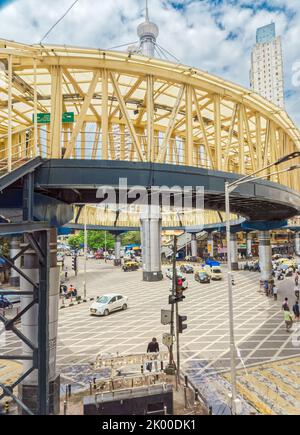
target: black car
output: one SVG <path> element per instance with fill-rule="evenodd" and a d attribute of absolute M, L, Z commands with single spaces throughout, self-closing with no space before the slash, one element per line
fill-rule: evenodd
<path fill-rule="evenodd" d="M 186 264 L 185 265 L 181 265 L 180 267 L 180 271 L 183 273 L 190 274 L 194 273 L 194 269 L 193 266 Z"/>
<path fill-rule="evenodd" d="M 205 271 L 201 270 L 196 272 L 194 276 L 196 281 L 198 281 L 200 283 L 210 283 L 211 278 L 210 277 Z"/>

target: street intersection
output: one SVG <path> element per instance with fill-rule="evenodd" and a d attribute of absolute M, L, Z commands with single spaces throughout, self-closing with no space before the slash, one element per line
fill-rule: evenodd
<path fill-rule="evenodd" d="M 161 308 L 168 309 L 169 279 L 154 283 L 142 282 L 142 271 L 126 273 L 111 264 L 95 260 L 88 260 L 87 269 L 87 294 L 88 300 L 107 293 L 119 293 L 129 297 L 129 310 L 114 313 L 106 317 L 92 317 L 89 313 L 89 302 L 59 310 L 59 324 L 57 358 L 58 367 L 62 371 L 66 382 L 85 383 L 81 371 L 95 360 L 97 354 L 128 354 L 145 352 L 149 341 L 155 336 L 158 340 L 162 350 L 167 350 L 161 342 L 163 333 L 168 332 L 168 326 L 161 325 Z M 223 272 L 223 280 L 204 285 L 194 281 L 193 275 L 188 275 L 189 287 L 185 293 L 186 298 L 179 306 L 179 313 L 187 316 L 188 328 L 180 336 L 181 368 L 203 395 L 210 395 L 211 384 L 208 380 L 224 380 L 230 368 L 228 310 L 226 273 Z M 235 338 L 239 353 L 238 368 L 242 374 L 246 368 L 300 356 L 300 349 L 295 333 L 286 333 L 281 306 L 284 297 L 288 296 L 292 305 L 293 301 L 293 279 L 287 279 L 279 283 L 278 301 L 268 298 L 259 290 L 259 276 L 256 272 L 239 271 L 235 273 L 234 300 Z M 19 342 L 7 334 L 4 354 L 21 352 Z M 70 276 L 68 283 L 76 286 L 81 297 L 83 286 L 83 273 L 79 272 L 77 278 Z M 298 328 L 295 323 L 294 331 Z"/>

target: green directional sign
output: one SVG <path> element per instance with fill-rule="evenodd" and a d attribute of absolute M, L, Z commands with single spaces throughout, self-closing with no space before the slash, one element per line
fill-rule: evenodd
<path fill-rule="evenodd" d="M 74 112 L 65 112 L 64 114 L 63 112 L 62 119 L 62 123 L 74 123 L 75 121 L 75 117 Z"/>
<path fill-rule="evenodd" d="M 37 116 L 37 123 L 40 124 L 50 124 L 50 113 L 38 113 Z M 33 116 L 33 123 L 34 121 L 34 114 Z"/>
<path fill-rule="evenodd" d="M 51 120 L 51 114 L 49 113 L 38 113 L 37 116 L 37 123 L 40 124 L 50 124 Z M 75 121 L 75 117 L 74 112 L 64 112 L 62 116 L 62 123 L 74 123 Z M 34 121 L 34 114 L 33 116 L 33 123 Z"/>

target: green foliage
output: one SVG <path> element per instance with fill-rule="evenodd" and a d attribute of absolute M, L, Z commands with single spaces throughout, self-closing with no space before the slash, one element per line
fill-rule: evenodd
<path fill-rule="evenodd" d="M 80 248 L 80 247 L 84 242 L 84 238 L 82 232 L 69 236 L 68 241 L 68 243 L 71 249 L 76 249 Z"/>
<path fill-rule="evenodd" d="M 115 240 L 114 236 L 107 232 L 103 231 L 96 231 L 88 230 L 88 248 L 96 250 L 97 249 L 105 247 L 105 237 L 106 239 L 106 245 L 107 249 L 114 249 L 114 244 Z M 73 249 L 77 249 L 82 247 L 84 243 L 84 232 L 80 231 L 79 233 L 69 236 L 68 242 L 72 250 Z M 106 237 L 105 235 L 106 232 Z"/>
<path fill-rule="evenodd" d="M 140 245 L 141 243 L 140 232 L 138 231 L 132 231 L 128 232 L 123 235 L 122 236 L 122 245 L 124 246 L 130 244 L 135 244 Z"/>
<path fill-rule="evenodd" d="M 105 246 L 105 231 L 88 231 L 88 247 L 92 249 L 97 249 L 106 247 Z M 115 237 L 108 232 L 106 232 L 106 245 L 107 249 L 114 249 Z"/>

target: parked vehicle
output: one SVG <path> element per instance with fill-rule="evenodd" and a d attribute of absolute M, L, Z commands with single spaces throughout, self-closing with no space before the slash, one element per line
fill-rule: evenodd
<path fill-rule="evenodd" d="M 212 266 L 211 269 L 211 279 L 214 280 L 222 280 L 223 278 L 222 272 L 220 267 L 218 266 Z"/>
<path fill-rule="evenodd" d="M 106 316 L 115 311 L 122 310 L 126 310 L 128 307 L 128 298 L 122 295 L 118 294 L 109 294 L 99 297 L 90 307 L 90 314 L 94 316 Z"/>
<path fill-rule="evenodd" d="M 211 278 L 209 274 L 208 274 L 206 270 L 202 269 L 201 269 L 197 271 L 196 270 L 194 277 L 197 282 L 202 283 L 210 283 Z"/>
<path fill-rule="evenodd" d="M 289 267 L 290 268 L 286 269 L 285 275 L 286 277 L 290 277 L 293 276 L 294 270 L 293 268 Z"/>
<path fill-rule="evenodd" d="M 135 271 L 139 269 L 139 263 L 133 260 L 130 260 L 125 262 L 122 268 L 124 272 L 133 271 Z"/>
<path fill-rule="evenodd" d="M 192 265 L 188 264 L 184 264 L 180 266 L 180 272 L 188 274 L 194 273 L 194 267 Z"/>

